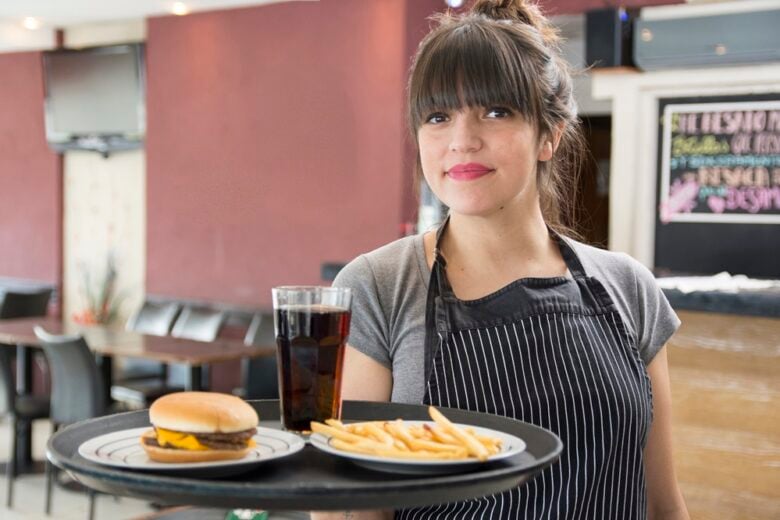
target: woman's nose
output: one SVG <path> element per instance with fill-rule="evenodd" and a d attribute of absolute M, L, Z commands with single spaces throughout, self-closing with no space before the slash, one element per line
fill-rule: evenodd
<path fill-rule="evenodd" d="M 455 117 L 451 127 L 452 131 L 450 141 L 450 150 L 454 152 L 465 153 L 478 151 L 483 146 L 478 123 L 467 115 L 463 114 Z"/>

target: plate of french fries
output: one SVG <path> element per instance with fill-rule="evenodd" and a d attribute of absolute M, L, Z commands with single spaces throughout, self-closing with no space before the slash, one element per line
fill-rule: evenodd
<path fill-rule="evenodd" d="M 465 470 L 472 466 L 503 459 L 523 452 L 527 446 L 523 440 L 510 434 L 482 427 L 452 423 L 439 411 L 431 406 L 428 411 L 433 421 L 406 421 L 402 419 L 364 422 L 346 424 L 332 418 L 324 423 L 312 422 L 310 442 L 314 447 L 334 455 L 350 459 L 354 462 L 373 469 L 404 473 L 444 473 Z"/>

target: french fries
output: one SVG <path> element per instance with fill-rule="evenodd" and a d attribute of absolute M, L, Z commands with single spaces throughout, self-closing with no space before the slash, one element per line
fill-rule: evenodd
<path fill-rule="evenodd" d="M 429 413 L 435 424 L 407 425 L 403 420 L 367 422 L 354 424 L 344 424 L 337 420 L 329 419 L 325 423 L 311 422 L 311 430 L 331 438 L 330 445 L 341 450 L 384 457 L 414 460 L 459 460 L 474 458 L 484 461 L 501 451 L 501 439 L 478 434 L 471 428 L 462 428 L 453 424 L 435 408 L 430 406 Z"/>

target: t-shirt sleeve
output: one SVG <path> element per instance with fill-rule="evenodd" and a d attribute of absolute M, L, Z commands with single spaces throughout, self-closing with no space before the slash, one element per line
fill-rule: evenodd
<path fill-rule="evenodd" d="M 369 262 L 365 256 L 359 256 L 340 271 L 333 282 L 333 287 L 346 287 L 352 289 L 351 317 L 350 330 L 347 344 L 388 368 L 392 366 L 390 355 L 387 320 L 381 306 L 375 278 Z"/>
<path fill-rule="evenodd" d="M 637 324 L 638 347 L 642 358 L 645 364 L 649 365 L 652 360 L 672 336 L 679 327 L 681 322 L 658 285 L 652 273 L 642 264 L 633 259 L 632 263 L 635 276 L 637 296 Z"/>

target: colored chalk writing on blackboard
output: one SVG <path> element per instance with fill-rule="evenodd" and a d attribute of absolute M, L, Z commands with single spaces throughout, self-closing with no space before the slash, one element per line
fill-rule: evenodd
<path fill-rule="evenodd" d="M 683 104 L 669 104 L 664 107 L 662 135 L 663 141 L 659 217 L 662 223 L 689 222 L 780 223 L 780 99 L 767 101 Z"/>

